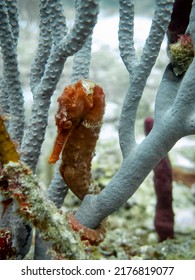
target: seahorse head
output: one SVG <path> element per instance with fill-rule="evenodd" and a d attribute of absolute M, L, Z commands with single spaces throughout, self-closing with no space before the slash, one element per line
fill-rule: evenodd
<path fill-rule="evenodd" d="M 56 114 L 57 136 L 55 142 L 53 151 L 49 159 L 49 163 L 55 163 L 59 158 L 62 149 L 68 140 L 69 136 L 76 127 L 82 123 L 90 123 L 94 124 L 100 122 L 102 119 L 104 111 L 104 93 L 101 87 L 91 81 L 87 80 L 79 80 L 76 84 L 70 85 L 65 88 L 62 94 L 58 99 L 59 106 Z"/>

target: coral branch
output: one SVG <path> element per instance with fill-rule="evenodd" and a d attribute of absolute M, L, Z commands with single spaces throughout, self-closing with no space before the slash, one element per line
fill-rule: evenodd
<path fill-rule="evenodd" d="M 40 10 L 40 22 L 39 26 L 40 30 L 39 35 L 39 42 L 36 54 L 33 62 L 31 67 L 30 76 L 30 84 L 32 93 L 36 94 L 36 88 L 39 84 L 42 76 L 43 76 L 45 70 L 45 66 L 49 57 L 52 45 L 51 24 L 50 25 L 51 12 L 49 9 L 49 5 L 50 1 L 42 0 L 41 0 L 39 4 Z"/>
<path fill-rule="evenodd" d="M 11 31 L 13 35 L 13 40 L 15 44 L 16 47 L 17 45 L 19 34 L 19 28 L 18 15 L 17 0 L 5 0 L 7 8 L 8 15 L 10 27 L 11 27 Z"/>
<path fill-rule="evenodd" d="M 59 44 L 53 46 L 51 52 L 46 68 L 39 87 L 44 90 L 39 94 L 44 94 L 48 95 L 55 86 L 58 81 L 62 71 L 65 62 L 68 57 L 73 55 L 82 48 L 87 39 L 89 35 L 91 35 L 94 27 L 97 21 L 97 17 L 99 10 L 99 0 L 88 0 L 84 2 L 82 1 L 78 1 L 78 7 L 76 10 L 76 14 L 75 21 L 73 27 L 69 33 L 64 37 L 60 40 Z"/>
<path fill-rule="evenodd" d="M 30 79 L 31 89 L 34 94 L 36 94 L 36 86 L 38 86 L 44 73 L 45 69 L 51 50 L 52 44 L 58 44 L 61 39 L 65 36 L 67 32 L 66 21 L 65 17 L 63 14 L 63 9 L 62 5 L 61 0 L 54 1 L 40 0 L 40 26 L 39 43 L 35 58 L 31 68 L 31 72 Z"/>
<path fill-rule="evenodd" d="M 62 204 L 63 206 L 64 198 L 65 198 L 67 193 L 68 193 L 68 188 L 63 179 L 59 171 L 59 161 L 56 167 L 56 172 L 54 177 L 52 180 L 47 192 L 47 199 L 51 201 L 55 204 L 57 208 L 61 208 Z"/>
<path fill-rule="evenodd" d="M 73 71 L 72 76 L 71 83 L 76 83 L 78 80 L 83 79 L 88 79 L 89 77 L 89 69 L 91 57 L 91 51 L 92 39 L 92 35 L 93 34 L 89 35 L 86 41 L 83 46 L 79 51 L 75 53 L 74 57 L 73 66 Z M 75 7 L 77 11 L 79 8 L 79 0 L 75 0 Z"/>
<path fill-rule="evenodd" d="M 134 69 L 129 88 L 124 101 L 121 114 L 119 128 L 120 145 L 124 157 L 126 157 L 135 146 L 136 145 L 135 138 L 135 123 L 137 111 L 138 106 L 143 93 L 144 88 L 148 77 L 155 62 L 158 55 L 163 38 L 168 26 L 170 20 L 172 9 L 173 0 L 165 1 L 160 1 L 156 1 L 156 2 L 154 15 L 149 35 L 146 41 L 140 61 L 138 65 Z M 118 30 L 122 33 L 125 30 Z M 124 36 L 121 33 L 121 38 Z"/>
<path fill-rule="evenodd" d="M 3 65 L 4 83 L 6 83 L 7 91 L 9 92 L 9 96 L 7 99 L 9 102 L 9 106 L 10 122 L 9 131 L 12 139 L 16 140 L 20 144 L 23 136 L 24 122 L 24 106 L 23 95 L 19 78 L 19 74 L 17 56 L 16 50 L 17 42 L 18 31 L 17 14 L 17 8 L 15 0 L 9 1 L 9 5 L 4 0 L 0 2 L 0 16 L 1 20 L 0 29 L 0 44 L 2 55 L 3 61 Z M 15 28 L 12 28 L 14 24 Z"/>
<path fill-rule="evenodd" d="M 6 83 L 3 77 L 1 78 L 0 79 L 0 105 L 1 103 L 0 112 L 1 116 L 3 114 L 8 116 L 9 114 L 9 106 L 8 95 L 8 91 Z"/>
<path fill-rule="evenodd" d="M 173 68 L 171 64 L 170 65 L 169 63 L 164 72 L 161 83 L 160 84 L 157 93 L 155 105 L 155 111 L 154 116 L 155 114 L 154 120 L 155 118 L 155 124 L 161 123 L 162 119 L 162 118 L 166 117 L 166 115 L 168 111 L 173 105 L 180 86 L 183 77 L 182 75 L 178 76 L 176 76 L 173 72 Z"/>
<path fill-rule="evenodd" d="M 168 238 L 174 238 L 174 214 L 172 206 L 172 171 L 170 162 L 168 156 L 162 159 L 154 169 L 154 184 L 157 197 L 156 211 L 154 224 L 155 226 L 156 232 L 158 233 L 159 239 L 160 242 L 165 240 Z"/>
<path fill-rule="evenodd" d="M 126 0 L 128 1 L 120 0 L 119 2 L 120 8 L 119 12 L 120 12 L 119 33 L 119 44 L 120 54 L 123 61 L 129 73 L 133 75 L 133 70 L 137 63 L 138 63 L 136 57 L 134 45 L 134 4 L 132 0 Z"/>
<path fill-rule="evenodd" d="M 74 83 L 81 79 L 88 79 L 89 75 L 89 69 L 91 57 L 91 52 L 92 36 L 90 35 L 85 43 L 81 49 L 74 55 L 73 70 L 71 82 Z"/>

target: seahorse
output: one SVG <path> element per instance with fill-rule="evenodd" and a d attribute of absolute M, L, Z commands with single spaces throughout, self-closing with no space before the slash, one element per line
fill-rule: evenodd
<path fill-rule="evenodd" d="M 55 163 L 59 158 L 61 152 L 62 150 L 62 160 L 60 166 L 60 172 L 69 189 L 80 199 L 82 200 L 86 194 L 90 192 L 90 187 L 92 179 L 91 172 L 91 164 L 95 148 L 99 135 L 102 123 L 105 107 L 105 95 L 103 90 L 100 86 L 93 82 L 88 80 L 79 80 L 78 82 L 65 88 L 62 94 L 58 99 L 59 107 L 55 117 L 57 128 L 57 135 L 52 153 L 48 161 L 50 163 Z"/>

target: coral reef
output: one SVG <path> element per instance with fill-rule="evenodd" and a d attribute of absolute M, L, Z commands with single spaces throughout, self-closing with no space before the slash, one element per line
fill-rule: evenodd
<path fill-rule="evenodd" d="M 12 225 L 11 231 L 17 259 L 25 258 L 30 249 L 32 242 L 32 227 L 36 230 L 34 259 L 54 258 L 83 259 L 88 257 L 78 234 L 84 232 L 81 238 L 90 239 L 102 225 L 102 221 L 122 207 L 126 202 L 138 189 L 152 169 L 164 158 L 180 138 L 195 133 L 195 121 L 194 117 L 195 105 L 195 81 L 194 77 L 195 69 L 195 59 L 191 62 L 181 75 L 174 75 L 172 63 L 167 65 L 158 88 L 155 101 L 154 118 L 154 124 L 150 132 L 142 142 L 138 142 L 136 136 L 136 121 L 138 108 L 149 76 L 158 56 L 164 36 L 170 27 L 170 22 L 177 23 L 174 19 L 174 12 L 180 1 L 168 0 L 156 0 L 150 31 L 142 50 L 141 55 L 137 54 L 134 45 L 134 21 L 135 13 L 133 0 L 119 0 L 119 47 L 122 61 L 126 68 L 129 79 L 129 83 L 125 97 L 123 101 L 118 129 L 122 161 L 116 173 L 99 193 L 94 193 L 87 189 L 91 179 L 90 168 L 94 147 L 98 136 L 104 108 L 103 91 L 96 83 L 89 86 L 86 82 L 78 83 L 78 80 L 88 79 L 91 53 L 92 33 L 97 20 L 99 9 L 99 0 L 75 1 L 75 18 L 71 30 L 67 28 L 66 21 L 61 0 L 39 0 L 39 7 L 40 11 L 39 38 L 36 54 L 30 72 L 30 86 L 33 97 L 31 116 L 24 126 L 24 103 L 17 57 L 17 43 L 19 32 L 17 0 L 2 0 L 0 4 L 0 16 L 2 23 L 0 27 L 0 44 L 2 56 L 1 95 L 0 94 L 1 115 L 9 115 L 9 121 L 6 125 L 9 135 L 5 132 L 3 120 L 1 120 L 0 128 L 3 133 L 0 139 L 1 157 L 0 192 L 4 205 L 2 209 L 1 228 L 8 228 Z M 59 172 L 58 167 L 45 196 L 40 190 L 39 181 L 36 175 L 37 166 L 48 123 L 48 115 L 52 97 L 62 73 L 66 60 L 74 54 L 72 80 L 67 83 L 76 83 L 85 101 L 80 103 L 89 112 L 83 115 L 82 108 L 76 109 L 83 118 L 78 117 L 74 126 L 72 120 L 62 120 L 61 126 L 65 126 L 64 130 L 69 131 L 66 144 L 60 131 L 58 138 L 57 155 L 50 161 L 56 161 L 62 148 L 62 164 Z M 85 191 L 81 194 L 78 190 L 78 196 L 82 199 L 70 225 L 66 215 L 61 209 L 68 188 L 60 176 L 60 171 L 67 183 L 77 193 L 73 186 L 74 182 L 81 184 Z M 189 18 L 189 25 L 185 33 L 189 33 L 192 39 L 192 44 L 195 45 L 195 3 L 189 2 L 193 6 L 185 12 L 185 29 Z M 87 147 L 81 150 L 78 145 L 86 146 L 82 134 L 86 136 L 90 145 L 88 154 Z M 17 153 L 11 140 L 17 142 L 20 153 L 20 161 Z M 67 161 L 71 159 L 71 169 L 67 170 Z M 105 235 L 99 235 L 94 238 L 98 241 Z M 95 110 L 89 110 L 93 100 Z M 72 155 L 79 158 L 79 164 L 75 160 Z M 7 157 L 6 153 L 9 149 L 11 156 Z M 87 163 L 83 158 L 87 153 Z M 84 166 L 86 173 L 81 173 Z M 4 143 L 7 138 L 9 146 Z M 126 252 L 129 247 L 125 245 Z M 83 174 L 88 178 L 82 178 Z M 89 142 L 90 136 L 93 141 Z M 80 149 L 81 153 L 75 152 Z M 7 207 L 11 203 L 12 207 Z"/>

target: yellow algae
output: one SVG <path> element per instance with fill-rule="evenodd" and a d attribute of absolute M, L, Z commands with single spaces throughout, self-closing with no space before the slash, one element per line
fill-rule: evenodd
<path fill-rule="evenodd" d="M 6 164 L 11 161 L 16 162 L 19 160 L 19 155 L 14 144 L 11 139 L 9 135 L 5 126 L 3 117 L 1 115 L 0 118 L 0 161 L 2 164 L 2 165 Z"/>

